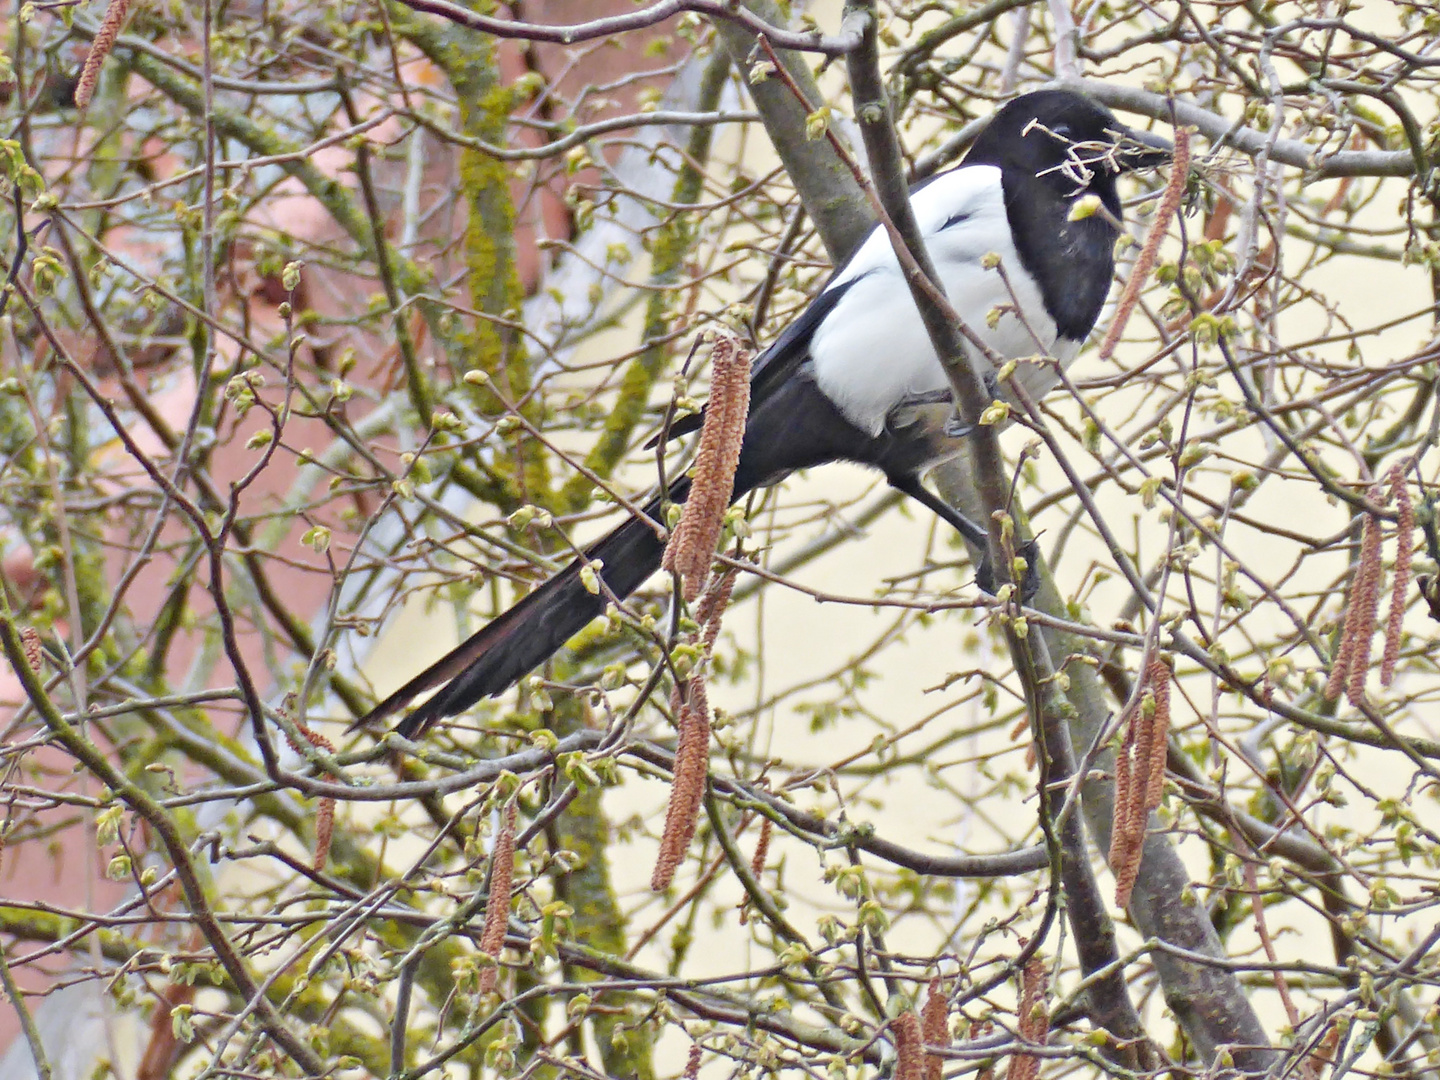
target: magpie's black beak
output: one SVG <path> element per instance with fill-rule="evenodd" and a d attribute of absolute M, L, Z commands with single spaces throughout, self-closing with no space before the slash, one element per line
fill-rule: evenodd
<path fill-rule="evenodd" d="M 1172 159 L 1174 150 L 1173 144 L 1163 137 L 1152 133 L 1127 128 L 1121 134 L 1116 155 L 1119 164 L 1124 170 L 1135 171 L 1156 167 L 1167 163 Z"/>

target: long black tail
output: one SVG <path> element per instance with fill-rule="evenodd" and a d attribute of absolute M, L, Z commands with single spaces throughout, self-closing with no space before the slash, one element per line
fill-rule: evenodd
<path fill-rule="evenodd" d="M 581 580 L 579 559 L 519 602 L 436 663 L 393 693 L 352 726 L 366 726 L 396 715 L 415 697 L 448 683 L 395 728 L 407 738 L 416 737 L 437 719 L 460 713 L 483 698 L 499 693 L 542 663 L 605 608 L 608 597 L 588 592 Z M 904 475 L 913 465 L 887 463 L 886 456 L 908 445 L 862 432 L 845 419 L 807 376 L 791 376 L 753 397 L 731 501 L 796 470 L 836 460 L 861 461 Z M 583 562 L 602 561 L 600 575 L 610 592 L 623 599 L 633 593 L 660 565 L 664 549 L 656 528 L 664 501 L 658 496 L 643 508 L 647 521 L 632 517 L 585 551 Z M 690 479 L 683 477 L 670 484 L 668 501 L 683 502 L 689 494 Z"/>
<path fill-rule="evenodd" d="M 436 720 L 462 712 L 482 699 L 501 692 L 542 663 L 597 616 L 603 614 L 609 597 L 589 592 L 580 579 L 581 558 L 576 561 L 492 621 L 428 669 L 399 688 L 353 726 L 358 727 L 379 723 L 397 713 L 416 697 L 442 684 L 447 685 L 403 720 L 395 729 L 406 738 L 417 738 Z M 658 496 L 642 509 L 649 522 L 632 517 L 584 551 L 583 562 L 601 561 L 600 576 L 611 593 L 623 599 L 636 590 L 660 565 L 664 545 L 651 521 L 661 521 L 662 501 Z M 682 502 L 689 493 L 690 480 L 682 477 L 670 486 L 669 501 Z"/>

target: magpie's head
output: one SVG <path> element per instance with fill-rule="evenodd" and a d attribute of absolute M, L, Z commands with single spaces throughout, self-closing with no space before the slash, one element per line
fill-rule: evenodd
<path fill-rule="evenodd" d="M 1108 205 L 1116 200 L 1114 181 L 1123 172 L 1157 166 L 1169 160 L 1174 147 L 1161 137 L 1128 128 L 1103 106 L 1089 98 L 1069 90 L 1049 89 L 1022 95 L 1001 108 L 978 137 L 966 159 L 968 163 L 997 165 L 1006 171 L 1033 177 L 1065 200 L 1090 192 L 1098 194 Z"/>

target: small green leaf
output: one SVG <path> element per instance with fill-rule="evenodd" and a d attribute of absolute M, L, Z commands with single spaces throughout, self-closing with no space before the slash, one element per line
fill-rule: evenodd
<path fill-rule="evenodd" d="M 172 1033 L 177 1040 L 187 1044 L 193 1041 L 195 1035 L 192 1014 L 192 1006 L 188 1004 L 178 1004 L 171 1010 L 171 1019 Z"/>
<path fill-rule="evenodd" d="M 1003 401 L 995 400 L 989 404 L 980 416 L 979 423 L 984 426 L 990 426 L 1003 423 L 1009 419 L 1011 409 L 1009 404 Z"/>
<path fill-rule="evenodd" d="M 1083 220 L 1093 216 L 1101 209 L 1103 205 L 1099 196 L 1094 194 L 1088 194 L 1074 201 L 1069 212 L 1068 220 L 1072 222 Z"/>
<path fill-rule="evenodd" d="M 582 585 L 591 595 L 598 595 L 600 591 L 600 583 L 598 575 L 599 570 L 603 568 L 603 560 L 596 559 L 589 561 L 582 566 L 579 573 Z"/>
<path fill-rule="evenodd" d="M 118 839 L 119 826 L 124 812 L 123 807 L 118 805 L 105 808 L 97 815 L 96 822 L 97 845 L 103 847 L 115 843 Z"/>
<path fill-rule="evenodd" d="M 828 129 L 832 113 L 830 106 L 823 106 L 807 115 L 805 123 L 806 138 L 810 141 L 815 141 L 823 138 Z"/>

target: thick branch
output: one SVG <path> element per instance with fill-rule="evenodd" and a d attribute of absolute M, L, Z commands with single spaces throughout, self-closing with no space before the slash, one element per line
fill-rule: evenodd
<path fill-rule="evenodd" d="M 861 187 L 829 141 L 809 138 L 806 125 L 808 111 L 782 79 L 766 78 L 748 87 L 769 136 L 834 265 L 839 265 L 864 239 L 874 222 L 865 212 Z M 742 75 L 752 70 L 757 39 L 754 32 L 733 21 L 716 20 L 717 32 Z M 813 109 L 825 100 L 802 56 L 781 50 L 777 55 L 785 70 L 785 78 L 797 86 Z M 749 0 L 747 7 L 773 23 L 779 11 L 770 0 Z M 765 36 L 772 45 L 785 45 L 777 37 Z"/>
<path fill-rule="evenodd" d="M 714 0 L 662 0 L 640 11 L 566 26 L 557 26 L 520 22 L 483 15 L 446 0 L 399 0 L 406 6 L 497 37 L 558 43 L 567 45 L 650 27 L 685 12 L 692 12 L 739 26 L 753 34 L 763 34 L 775 44 L 784 48 L 838 56 L 853 50 L 858 43 L 858 35 L 850 33 L 828 36 L 818 31 L 796 32 L 785 30 L 737 4 Z"/>
<path fill-rule="evenodd" d="M 1320 154 L 1315 147 L 1294 139 L 1272 139 L 1270 135 L 1190 103 L 1157 93 L 1098 79 L 1080 78 L 1065 83 L 1112 108 L 1148 116 L 1154 119 L 1194 127 L 1209 141 L 1230 146 L 1251 157 L 1264 152 L 1270 160 L 1303 170 L 1314 180 L 1351 176 L 1408 177 L 1415 173 L 1415 159 L 1409 151 L 1338 151 Z"/>

